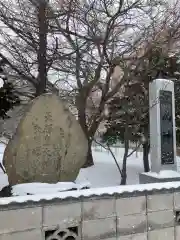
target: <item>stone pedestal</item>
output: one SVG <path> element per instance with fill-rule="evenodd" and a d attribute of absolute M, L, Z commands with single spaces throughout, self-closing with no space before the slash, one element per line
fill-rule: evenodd
<path fill-rule="evenodd" d="M 170 171 L 162 171 L 159 173 L 158 174 L 154 172 L 144 173 L 140 173 L 139 176 L 139 183 L 142 184 L 154 183 L 169 182 L 180 181 L 180 173 L 177 173 L 179 172 L 168 170 Z"/>

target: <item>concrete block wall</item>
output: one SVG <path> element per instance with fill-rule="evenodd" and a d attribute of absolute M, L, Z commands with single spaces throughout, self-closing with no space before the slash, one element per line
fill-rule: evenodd
<path fill-rule="evenodd" d="M 77 197 L 76 191 L 68 193 L 68 198 L 61 194 L 49 200 L 45 198 L 37 201 L 34 197 L 28 196 L 25 201 L 19 201 L 18 197 L 5 199 L 0 199 L 0 240 L 55 240 L 97 240 L 101 239 L 108 240 L 180 240 L 180 187 L 173 189 L 147 190 L 140 192 L 136 191 L 130 192 L 123 192 L 118 190 L 113 193 L 93 194 L 93 192 L 87 196 L 86 190 L 79 191 L 80 195 Z"/>

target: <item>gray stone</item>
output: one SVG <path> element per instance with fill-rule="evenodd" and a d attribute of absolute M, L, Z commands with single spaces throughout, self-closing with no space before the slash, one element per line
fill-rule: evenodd
<path fill-rule="evenodd" d="M 116 213 L 118 217 L 124 216 L 127 215 L 138 214 L 142 214 L 146 213 L 146 197 L 144 196 L 140 196 L 138 197 L 122 198 L 116 199 Z"/>
<path fill-rule="evenodd" d="M 148 232 L 148 240 L 173 240 L 175 239 L 174 232 L 175 232 L 173 227 L 171 228 L 160 229 Z M 176 239 L 178 240 L 178 238 Z"/>
<path fill-rule="evenodd" d="M 176 140 L 175 119 L 175 112 L 174 83 L 173 81 L 165 79 L 156 79 L 150 83 L 149 87 L 149 91 L 150 123 L 150 149 L 151 167 L 151 171 L 159 173 L 162 170 L 170 170 L 177 171 L 176 152 Z M 175 162 L 172 164 L 162 164 L 161 159 L 161 140 L 162 142 L 161 127 L 162 123 L 160 117 L 160 91 L 168 91 L 172 93 L 172 129 L 165 129 L 168 130 L 172 130 L 173 138 L 173 148 L 172 150 L 174 159 L 171 159 Z M 170 145 L 166 145 L 167 148 Z"/>
<path fill-rule="evenodd" d="M 91 220 L 87 221 L 83 221 L 82 226 L 82 239 L 85 240 L 93 240 L 108 239 L 115 238 L 116 236 L 116 218 L 105 218 L 107 219 Z"/>
<path fill-rule="evenodd" d="M 166 228 L 174 226 L 175 222 L 175 219 L 173 210 L 166 210 L 164 211 L 160 211 L 148 213 L 148 229 L 149 231 L 152 230 Z"/>
<path fill-rule="evenodd" d="M 59 225 L 60 226 L 65 228 L 74 226 L 79 225 L 79 224 L 81 220 L 81 203 L 79 202 L 75 203 L 67 204 L 58 204 L 50 206 L 44 206 L 43 209 L 43 226 L 47 227 L 51 227 Z"/>
<path fill-rule="evenodd" d="M 174 206 L 175 210 L 180 210 L 180 192 L 174 192 Z"/>
<path fill-rule="evenodd" d="M 42 231 L 40 229 L 38 230 L 34 230 L 22 232 L 17 232 L 13 233 L 5 234 L 0 235 L 0 239 L 3 240 L 21 240 L 19 239 L 26 240 L 31 240 L 33 239 L 38 240 L 42 240 L 44 239 Z"/>
<path fill-rule="evenodd" d="M 111 237 L 113 238 L 106 238 L 103 240 L 117 240 L 117 238 L 115 237 Z"/>
<path fill-rule="evenodd" d="M 83 215 L 82 214 L 83 220 L 86 220 L 100 219 L 116 216 L 115 207 L 115 198 L 112 198 L 108 199 L 103 199 L 99 200 L 91 199 L 93 200 L 84 201 L 82 205 Z"/>
<path fill-rule="evenodd" d="M 13 232 L 29 230 L 37 228 L 40 228 L 42 224 L 42 208 L 40 207 L 37 207 L 33 208 L 29 208 L 13 210 L 4 211 L 0 211 L 0 220 L 1 218 L 0 225 L 0 234 L 5 233 L 9 233 Z"/>
<path fill-rule="evenodd" d="M 138 234 L 133 234 L 124 236 L 120 236 L 120 237 L 116 239 L 119 240 L 147 240 L 147 233 L 140 233 Z"/>
<path fill-rule="evenodd" d="M 180 239 L 180 226 L 176 226 L 175 229 L 175 239 L 178 239 L 176 240 Z"/>
<path fill-rule="evenodd" d="M 50 94 L 44 94 L 37 98 L 29 104 L 28 110 L 22 118 L 13 137 L 9 142 L 5 150 L 3 161 L 5 167 L 8 175 L 10 184 L 13 185 L 20 183 L 37 182 L 42 182 L 53 183 L 61 181 L 75 181 L 80 169 L 86 161 L 86 157 L 88 146 L 86 138 L 78 122 L 58 96 Z"/>
<path fill-rule="evenodd" d="M 147 211 L 149 212 L 165 210 L 173 210 L 174 204 L 173 198 L 174 199 L 173 193 L 168 193 L 170 194 L 164 194 L 152 195 L 148 195 L 147 198 Z"/>
<path fill-rule="evenodd" d="M 138 233 L 142 233 L 147 231 L 147 219 L 145 214 L 135 214 L 133 215 L 123 216 L 117 219 L 117 232 L 118 236 L 129 235 Z"/>
<path fill-rule="evenodd" d="M 174 174 L 170 174 L 166 177 L 161 177 L 150 174 L 144 173 L 140 173 L 139 178 L 140 184 L 152 183 L 165 182 L 180 181 L 180 174 L 177 173 L 176 147 L 176 140 L 175 117 L 175 107 L 174 86 L 174 82 L 170 80 L 164 79 L 156 79 L 149 84 L 149 99 L 150 131 L 150 148 L 151 168 L 151 172 L 159 174 L 162 171 L 170 171 Z"/>

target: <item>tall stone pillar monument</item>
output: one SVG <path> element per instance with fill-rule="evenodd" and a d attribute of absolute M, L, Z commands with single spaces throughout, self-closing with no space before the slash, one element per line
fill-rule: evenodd
<path fill-rule="evenodd" d="M 149 94 L 150 128 L 150 141 L 151 171 L 159 173 L 162 169 L 164 170 L 169 169 L 177 171 L 176 162 L 176 142 L 175 119 L 175 111 L 174 88 L 174 84 L 172 81 L 164 79 L 157 79 L 150 83 L 149 88 Z"/>
<path fill-rule="evenodd" d="M 140 174 L 140 183 L 156 182 L 171 181 L 180 181 L 180 175 L 177 171 L 176 152 L 176 141 L 175 118 L 175 109 L 174 86 L 174 82 L 170 80 L 164 79 L 157 79 L 150 83 L 149 88 L 149 96 L 150 134 L 150 152 L 151 168 L 151 172 L 145 173 Z"/>

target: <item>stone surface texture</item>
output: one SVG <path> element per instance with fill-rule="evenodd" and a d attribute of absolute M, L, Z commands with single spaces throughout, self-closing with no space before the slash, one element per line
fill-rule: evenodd
<path fill-rule="evenodd" d="M 3 162 L 7 172 L 10 184 L 14 185 L 18 183 L 39 182 L 55 183 L 61 181 L 75 181 L 80 169 L 85 162 L 88 146 L 85 136 L 78 122 L 58 96 L 51 94 L 44 94 L 32 101 L 29 106 L 27 111 L 21 120 L 13 137 L 9 142 L 5 150 Z"/>
<path fill-rule="evenodd" d="M 82 228 L 82 239 L 85 240 L 92 240 L 107 239 L 112 237 L 116 237 L 116 219 L 114 218 L 107 218 L 105 219 L 91 220 L 87 221 L 83 221 Z"/>
<path fill-rule="evenodd" d="M 8 233 L 9 231 L 12 232 L 29 230 L 33 229 L 40 228 L 42 224 L 42 209 L 41 207 L 37 207 L 35 208 L 30 208 L 22 209 L 18 209 L 18 211 L 14 210 L 2 211 L 0 211 L 0 220 L 1 218 L 0 225 L 0 233 Z"/>
<path fill-rule="evenodd" d="M 77 203 L 55 205 L 51 206 L 45 206 L 43 209 L 43 226 L 49 227 L 53 226 L 60 225 L 64 227 L 78 225 L 81 220 L 81 203 L 77 202 Z"/>
<path fill-rule="evenodd" d="M 108 197 L 103 195 L 96 197 L 83 197 L 83 195 L 78 199 L 58 201 L 56 199 L 49 202 L 38 201 L 34 203 L 28 202 L 22 208 L 20 204 L 9 205 L 0 208 L 0 240 L 18 240 L 22 239 L 51 240 L 55 239 L 62 240 L 113 240 L 180 240 L 180 222 L 176 216 L 180 216 L 179 196 L 179 192 L 163 190 L 160 192 L 145 193 L 140 196 L 135 194 L 125 197 L 115 196 L 113 195 Z"/>
<path fill-rule="evenodd" d="M 117 198 L 116 203 L 116 210 L 117 216 L 121 217 L 122 216 L 137 214 L 142 214 L 146 213 L 146 197 L 144 196 L 139 196 L 139 197 L 121 198 Z"/>
<path fill-rule="evenodd" d="M 150 146 L 151 170 L 152 172 L 156 172 L 158 173 L 162 170 L 172 170 L 177 171 L 177 166 L 176 157 L 174 157 L 174 164 L 161 164 L 161 132 L 160 113 L 160 101 L 158 101 L 160 95 L 160 90 L 164 90 L 172 92 L 172 107 L 173 135 L 173 148 L 174 156 L 176 156 L 176 136 L 175 119 L 175 115 L 174 86 L 174 82 L 170 80 L 164 79 L 155 79 L 154 81 L 150 82 L 149 87 L 149 97 L 150 129 Z M 169 181 L 171 181 L 170 178 Z"/>
<path fill-rule="evenodd" d="M 111 198 L 111 199 L 98 200 L 94 200 L 92 199 L 88 201 L 84 201 L 82 205 L 83 213 L 83 220 L 103 219 L 106 218 L 116 216 L 115 205 L 115 198 Z"/>
<path fill-rule="evenodd" d="M 173 210 L 173 207 L 174 195 L 171 193 L 168 194 L 150 195 L 147 196 L 147 211 L 149 212 L 165 210 Z"/>
<path fill-rule="evenodd" d="M 39 228 L 38 230 L 33 230 L 21 232 L 17 232 L 13 233 L 5 234 L 0 235 L 0 239 L 3 240 L 22 240 L 20 239 L 25 240 L 40 240 L 44 239 L 43 236 L 42 232 Z"/>
<path fill-rule="evenodd" d="M 147 233 L 141 233 L 139 234 L 134 234 L 130 235 L 122 236 L 116 240 L 147 240 Z"/>

